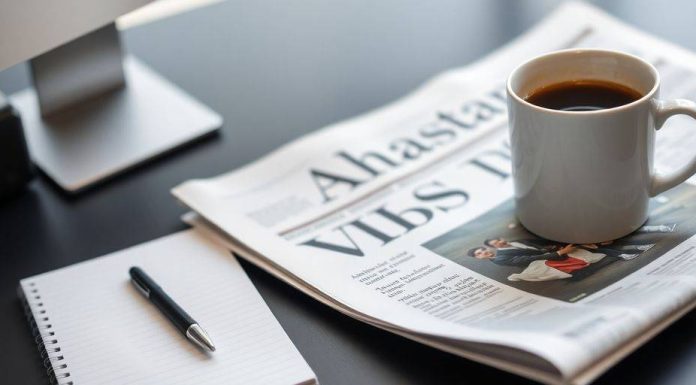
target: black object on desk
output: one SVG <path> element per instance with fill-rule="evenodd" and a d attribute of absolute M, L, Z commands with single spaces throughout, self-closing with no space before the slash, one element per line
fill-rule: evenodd
<path fill-rule="evenodd" d="M 4 200 L 15 196 L 23 190 L 34 175 L 33 166 L 30 159 L 21 121 L 19 114 L 9 103 L 4 94 L 0 91 L 0 202 Z"/>
<path fill-rule="evenodd" d="M 208 335 L 193 318 L 186 313 L 176 302 L 163 291 L 161 287 L 154 282 L 143 270 L 138 267 L 130 267 L 129 272 L 134 286 L 151 302 L 169 319 L 186 338 L 204 350 L 215 351 L 215 347 L 212 341 Z"/>

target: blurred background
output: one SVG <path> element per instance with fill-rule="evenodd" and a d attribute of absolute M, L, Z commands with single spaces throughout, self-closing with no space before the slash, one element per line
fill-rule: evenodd
<path fill-rule="evenodd" d="M 226 123 L 224 129 L 242 142 L 253 141 L 253 146 L 232 146 L 240 158 L 250 159 L 270 150 L 303 132 L 309 131 L 382 105 L 407 93 L 435 74 L 446 69 L 464 65 L 496 49 L 527 29 L 562 2 L 547 0 L 441 0 L 424 2 L 399 0 L 367 1 L 308 0 L 279 2 L 268 0 L 243 1 L 231 0 L 214 4 L 147 25 L 133 28 L 123 33 L 126 49 L 223 115 Z M 696 2 L 686 1 L 658 2 L 646 0 L 612 0 L 591 2 L 623 20 L 660 37 L 696 50 L 692 18 L 696 13 Z M 26 66 L 20 65 L 0 73 L 0 90 L 11 93 L 26 86 L 28 81 Z M 272 137 L 258 135 L 258 130 L 272 129 Z M 213 173 L 225 171 L 230 168 L 221 164 Z M 197 71 L 207 76 L 196 76 Z"/>

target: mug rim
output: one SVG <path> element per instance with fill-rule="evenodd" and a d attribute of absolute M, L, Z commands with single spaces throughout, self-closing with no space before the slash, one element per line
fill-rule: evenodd
<path fill-rule="evenodd" d="M 652 64 L 637 56 L 620 51 L 608 49 L 582 48 L 571 48 L 546 53 L 538 55 L 527 60 L 516 66 L 511 72 L 506 82 L 506 87 L 508 95 L 512 96 L 517 102 L 541 112 L 572 116 L 604 114 L 629 109 L 652 98 L 658 89 L 660 84 L 660 76 L 658 71 Z M 588 111 L 570 111 L 558 110 L 542 107 L 529 102 L 517 94 L 512 88 L 512 81 L 521 69 L 538 61 L 551 57 L 572 54 L 586 54 L 589 53 L 597 53 L 615 56 L 621 56 L 632 60 L 636 60 L 646 66 L 653 75 L 654 83 L 651 89 L 640 98 L 630 103 L 615 107 L 605 109 Z"/>

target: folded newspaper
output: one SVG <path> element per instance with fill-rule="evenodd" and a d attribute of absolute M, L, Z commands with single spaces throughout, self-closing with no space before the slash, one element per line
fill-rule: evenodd
<path fill-rule="evenodd" d="M 638 231 L 614 242 L 569 247 L 531 235 L 514 219 L 504 83 L 513 66 L 531 57 L 554 50 L 576 47 L 612 48 L 632 53 L 651 61 L 661 73 L 664 96 L 696 99 L 696 55 L 636 30 L 587 5 L 569 2 L 515 41 L 471 65 L 440 74 L 409 95 L 385 107 L 309 134 L 242 168 L 211 179 L 188 181 L 173 189 L 173 194 L 197 214 L 188 215 L 188 222 L 223 239 L 232 251 L 330 307 L 364 322 L 419 342 L 545 383 L 587 384 L 693 307 L 696 301 L 696 186 L 686 183 L 652 200 L 649 221 Z M 683 163 L 696 144 L 689 120 L 671 119 L 658 137 L 656 167 L 666 172 Z M 563 250 L 568 262 L 546 260 L 543 255 Z"/>

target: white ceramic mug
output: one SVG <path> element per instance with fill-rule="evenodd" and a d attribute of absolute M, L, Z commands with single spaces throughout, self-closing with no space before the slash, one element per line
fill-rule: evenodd
<path fill-rule="evenodd" d="M 639 228 L 647 219 L 648 200 L 686 180 L 696 172 L 696 157 L 675 173 L 668 175 L 657 175 L 653 169 L 655 134 L 669 117 L 683 113 L 696 119 L 696 103 L 683 99 L 659 100 L 660 77 L 656 69 L 649 63 L 635 56 L 615 51 L 588 49 L 573 49 L 555 52 L 532 59 L 518 66 L 511 74 L 507 83 L 509 122 L 517 219 L 531 232 L 548 239 L 571 243 L 591 243 L 619 238 Z M 547 109 L 527 102 L 525 98 L 534 90 L 557 83 L 578 80 L 604 80 L 625 85 L 641 93 L 642 97 L 637 101 L 610 109 L 576 112 Z"/>

